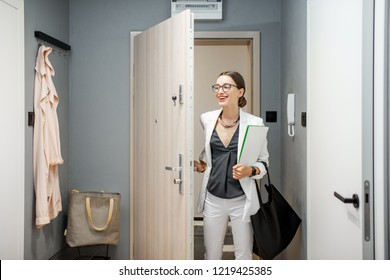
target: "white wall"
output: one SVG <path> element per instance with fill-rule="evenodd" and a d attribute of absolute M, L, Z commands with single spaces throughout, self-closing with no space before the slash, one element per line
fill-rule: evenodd
<path fill-rule="evenodd" d="M 291 244 L 283 254 L 282 257 L 288 259 L 306 259 L 306 245 L 307 241 L 306 232 L 306 194 L 307 182 L 306 161 L 307 133 L 306 128 L 301 125 L 301 113 L 306 111 L 306 98 L 307 94 L 306 79 L 306 0 L 282 0 L 281 17 L 282 21 L 281 63 L 281 120 L 282 156 L 281 160 L 282 164 L 282 181 L 281 188 L 283 193 L 302 219 L 302 224 Z M 288 93 L 295 93 L 295 134 L 294 138 L 288 137 L 286 107 Z"/>
<path fill-rule="evenodd" d="M 0 259 L 4 260 L 11 259 L 24 259 L 24 167 L 25 162 L 24 157 L 24 62 L 24 4 L 22 0 L 0 0 L 0 33 L 2 37 L 2 41 L 0 55 L 0 86 L 1 84 L 0 97 L 3 105 L 0 111 L 0 126 L 2 130 L 2 135 L 0 138 L 0 197 L 0 223 L 2 226 L 0 242 Z"/>

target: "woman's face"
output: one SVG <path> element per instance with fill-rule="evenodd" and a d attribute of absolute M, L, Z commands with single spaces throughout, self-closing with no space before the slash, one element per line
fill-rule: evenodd
<path fill-rule="evenodd" d="M 233 106 L 238 106 L 238 100 L 244 93 L 244 89 L 238 89 L 236 84 L 230 76 L 224 75 L 218 77 L 218 78 L 215 84 L 220 86 L 219 90 L 215 94 L 216 97 L 220 106 L 222 107 Z"/>

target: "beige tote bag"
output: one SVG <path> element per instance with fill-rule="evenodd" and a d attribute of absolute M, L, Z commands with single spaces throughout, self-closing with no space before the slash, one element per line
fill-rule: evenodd
<path fill-rule="evenodd" d="M 72 190 L 69 194 L 68 221 L 66 233 L 66 242 L 71 247 L 76 247 L 90 245 L 102 244 L 117 245 L 119 241 L 120 233 L 120 193 L 90 192 L 80 192 L 76 190 Z"/>

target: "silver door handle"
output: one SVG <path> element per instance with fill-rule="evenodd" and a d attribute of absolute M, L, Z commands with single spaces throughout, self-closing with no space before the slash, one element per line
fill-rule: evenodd
<path fill-rule="evenodd" d="M 179 166 L 177 167 L 165 166 L 165 170 L 172 171 L 178 171 L 179 173 L 179 178 L 175 178 L 173 181 L 174 184 L 178 184 L 179 186 L 179 191 L 180 195 L 183 195 L 182 184 L 183 180 L 182 177 L 182 173 L 183 169 L 182 162 L 183 155 L 181 154 L 179 154 Z"/>
<path fill-rule="evenodd" d="M 182 171 L 182 167 L 175 167 L 165 166 L 165 170 L 172 171 L 180 171 L 178 172 Z"/>

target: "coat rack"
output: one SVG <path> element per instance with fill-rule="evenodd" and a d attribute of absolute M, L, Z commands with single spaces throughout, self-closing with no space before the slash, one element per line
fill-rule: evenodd
<path fill-rule="evenodd" d="M 40 31 L 35 31 L 34 34 L 34 36 L 38 39 L 49 43 L 50 44 L 60 48 L 66 51 L 70 51 L 71 50 L 71 46 L 59 40 L 44 33 Z"/>
<path fill-rule="evenodd" d="M 71 50 L 71 46 L 59 40 L 40 31 L 34 31 L 34 35 L 38 40 L 46 42 L 53 46 L 57 47 L 65 51 L 69 51 Z M 34 112 L 28 112 L 28 126 L 34 126 L 34 122 L 35 116 Z"/>

